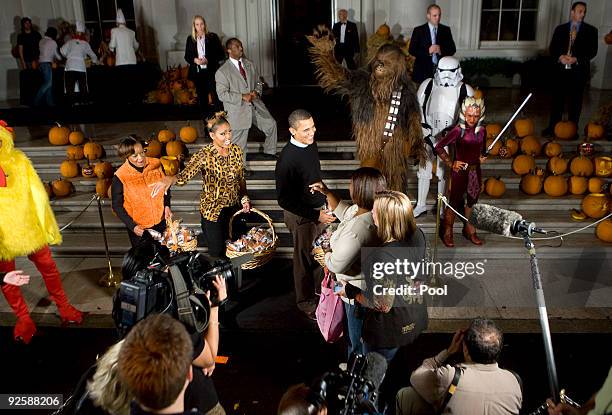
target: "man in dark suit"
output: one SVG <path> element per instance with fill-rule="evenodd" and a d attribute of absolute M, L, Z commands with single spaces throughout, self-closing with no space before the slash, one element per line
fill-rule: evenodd
<path fill-rule="evenodd" d="M 360 51 L 358 31 L 356 24 L 353 22 L 348 21 L 348 11 L 342 8 L 338 13 L 339 22 L 335 23 L 332 29 L 336 42 L 334 53 L 336 59 L 341 65 L 344 59 L 346 60 L 346 64 L 349 69 L 356 69 L 356 64 L 354 60 L 354 55 Z"/>
<path fill-rule="evenodd" d="M 451 32 L 450 27 L 440 24 L 441 14 L 441 9 L 438 5 L 432 4 L 427 9 L 427 18 L 428 22 L 423 25 L 415 27 L 410 40 L 409 53 L 415 57 L 415 61 L 413 71 L 413 81 L 419 84 L 425 79 L 433 77 L 434 70 L 438 62 L 442 57 L 455 55 L 456 47 Z"/>
<path fill-rule="evenodd" d="M 568 106 L 568 119 L 578 126 L 582 105 L 582 98 L 585 86 L 590 77 L 590 60 L 596 56 L 598 47 L 598 30 L 583 21 L 586 14 L 586 6 L 584 2 L 579 1 L 572 4 L 570 21 L 556 27 L 550 44 L 549 51 L 554 63 L 554 78 L 551 113 L 548 127 L 541 134 L 545 136 L 552 136 L 555 124 L 561 120 L 566 101 Z"/>

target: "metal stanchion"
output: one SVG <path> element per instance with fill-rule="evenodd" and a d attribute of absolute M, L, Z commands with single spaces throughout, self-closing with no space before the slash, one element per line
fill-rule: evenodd
<path fill-rule="evenodd" d="M 98 282 L 99 285 L 105 287 L 116 287 L 120 285 L 122 279 L 120 271 L 113 271 L 108 246 L 107 238 L 101 204 L 101 196 L 96 196 L 98 207 L 99 216 L 102 229 L 105 248 L 105 252 L 108 266 L 108 271 Z"/>

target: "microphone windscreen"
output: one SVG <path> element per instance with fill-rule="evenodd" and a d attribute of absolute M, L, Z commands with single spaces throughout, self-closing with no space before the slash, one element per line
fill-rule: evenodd
<path fill-rule="evenodd" d="M 369 352 L 366 356 L 367 364 L 363 375 L 366 380 L 371 382 L 374 386 L 376 391 L 378 390 L 385 376 L 387 368 L 387 362 L 385 358 L 381 354 L 374 352 Z"/>
<path fill-rule="evenodd" d="M 470 217 L 469 220 L 476 228 L 505 236 L 510 236 L 510 228 L 514 222 L 522 220 L 522 216 L 515 212 L 499 208 L 486 204 L 475 204 Z"/>

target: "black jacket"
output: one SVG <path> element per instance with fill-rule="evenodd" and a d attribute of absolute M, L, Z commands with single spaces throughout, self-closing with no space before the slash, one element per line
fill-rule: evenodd
<path fill-rule="evenodd" d="M 433 76 L 434 67 L 431 56 L 429 53 L 429 48 L 432 44 L 431 34 L 428 23 L 414 28 L 410 42 L 409 53 L 416 58 L 414 65 L 412 77 L 415 83 L 420 83 L 424 80 Z M 456 47 L 449 27 L 439 23 L 437 31 L 437 44 L 440 46 L 441 54 L 438 58 L 455 55 Z"/>
<path fill-rule="evenodd" d="M 583 22 L 580 27 L 573 45 L 572 56 L 577 57 L 577 64 L 573 66 L 586 80 L 590 75 L 590 60 L 596 56 L 598 47 L 598 31 L 595 27 Z M 564 66 L 558 61 L 560 55 L 567 54 L 568 50 L 569 42 L 570 22 L 557 26 L 555 30 L 550 44 L 549 51 L 556 67 L 561 68 Z"/>
<path fill-rule="evenodd" d="M 347 21 L 347 25 L 345 33 L 345 40 L 344 45 L 346 49 L 355 53 L 358 53 L 360 50 L 359 38 L 357 26 L 354 22 Z M 334 25 L 332 29 L 333 34 L 336 41 L 336 47 L 340 47 L 341 27 L 341 23 L 337 21 Z"/>
<path fill-rule="evenodd" d="M 205 38 L 205 55 L 208 61 L 207 68 L 213 75 L 220 66 L 220 62 L 225 59 L 225 52 L 222 46 L 219 38 L 215 33 L 209 32 Z M 186 42 L 184 59 L 189 65 L 189 70 L 188 79 L 194 79 L 198 69 L 196 64 L 194 63 L 194 59 L 198 57 L 197 44 L 190 34 L 187 38 Z"/>

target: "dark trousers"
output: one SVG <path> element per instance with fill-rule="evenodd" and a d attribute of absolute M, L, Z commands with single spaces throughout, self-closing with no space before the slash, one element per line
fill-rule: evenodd
<path fill-rule="evenodd" d="M 84 101 L 88 94 L 87 77 L 86 72 L 72 71 L 64 71 L 64 78 L 66 93 L 68 97 L 70 105 L 76 102 L 80 102 Z M 75 93 L 75 86 L 78 81 L 79 88 L 79 93 Z"/>
<path fill-rule="evenodd" d="M 54 106 L 52 91 L 52 64 L 49 62 L 42 62 L 39 66 L 39 71 L 41 72 L 43 80 L 41 85 L 34 99 L 34 106 L 41 106 L 44 101 L 49 107 Z"/>
<path fill-rule="evenodd" d="M 555 81 L 552 93 L 552 105 L 549 126 L 552 130 L 556 123 L 561 120 L 567 103 L 568 120 L 573 121 L 578 126 L 582 107 L 583 95 L 586 82 L 586 77 L 580 70 L 575 68 L 571 69 L 556 68 L 555 73 Z"/>
<path fill-rule="evenodd" d="M 215 90 L 214 74 L 208 69 L 200 69 L 195 74 L 193 81 L 194 82 L 200 108 L 204 116 L 207 116 L 209 112 L 214 110 L 217 106 L 218 101 Z M 209 105 L 209 94 L 212 94 L 212 103 Z"/>
<path fill-rule="evenodd" d="M 307 312 L 313 311 L 317 303 L 317 299 L 315 295 L 315 287 L 320 287 L 322 279 L 322 269 L 318 263 L 311 254 L 312 244 L 316 237 L 322 232 L 323 226 L 315 220 L 304 218 L 284 210 L 284 221 L 291 233 L 293 245 L 293 271 L 296 299 L 296 303 L 301 310 Z"/>
<path fill-rule="evenodd" d="M 230 207 L 224 207 L 221 211 L 217 220 L 218 221 L 211 221 L 201 217 L 201 225 L 204 238 L 208 247 L 208 255 L 215 258 L 225 258 L 226 246 L 225 242 L 229 239 L 229 222 L 234 213 L 243 208 L 239 205 L 235 205 Z M 232 239 L 245 232 L 245 228 L 238 223 L 234 223 L 232 231 Z"/>
<path fill-rule="evenodd" d="M 342 61 L 345 60 L 347 65 L 348 69 L 356 69 L 357 67 L 354 58 L 355 53 L 352 48 L 348 48 L 343 44 L 338 43 L 335 48 L 334 51 L 335 58 L 339 64 L 342 64 Z"/>
<path fill-rule="evenodd" d="M 133 232 L 133 230 L 128 229 L 128 234 L 132 247 L 136 246 L 139 244 L 142 237 L 137 235 Z M 162 219 L 159 223 L 150 228 L 161 233 L 165 231 L 166 227 L 166 223 L 165 219 Z"/>

